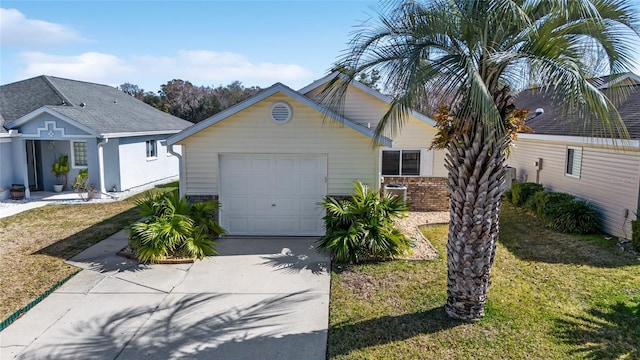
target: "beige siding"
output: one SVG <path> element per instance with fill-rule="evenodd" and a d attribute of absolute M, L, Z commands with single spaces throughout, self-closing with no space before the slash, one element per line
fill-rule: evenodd
<path fill-rule="evenodd" d="M 358 123 L 365 125 L 369 125 L 374 128 L 387 111 L 389 106 L 386 102 L 382 101 L 363 91 L 352 86 L 350 86 L 345 97 L 343 112 L 346 117 Z M 305 95 L 319 102 L 321 99 L 319 94 L 322 90 L 322 86 L 308 93 Z"/>
<path fill-rule="evenodd" d="M 389 104 L 376 98 L 353 86 L 350 86 L 345 98 L 344 111 L 346 117 L 364 125 L 369 125 L 374 129 L 389 108 Z M 430 146 L 433 138 L 436 132 L 435 128 L 415 118 L 410 116 L 407 120 L 399 134 L 393 137 L 388 134 L 386 135 L 393 139 L 393 148 L 398 149 L 419 149 L 426 151 Z M 444 151 L 433 151 L 433 173 L 429 176 L 440 177 L 447 177 L 447 172 L 444 166 Z M 320 93 L 323 87 L 318 87 L 305 95 L 317 101 L 321 100 L 319 93 Z"/>
<path fill-rule="evenodd" d="M 426 176 L 443 177 L 447 177 L 447 172 L 444 166 L 444 156 L 445 152 L 442 150 L 429 150 L 432 140 L 436 133 L 435 128 L 417 119 L 410 117 L 409 121 L 404 125 L 401 131 L 397 136 L 393 138 L 393 148 L 398 149 L 420 149 L 424 152 L 431 151 L 433 154 L 433 163 L 432 174 L 422 174 Z"/>
<path fill-rule="evenodd" d="M 571 193 L 592 203 L 602 213 L 604 225 L 606 232 L 617 236 L 630 238 L 631 230 L 629 221 L 634 219 L 634 213 L 638 207 L 640 171 L 640 149 L 615 150 L 594 145 L 555 142 L 526 139 L 520 139 L 508 160 L 508 164 L 516 168 L 518 181 L 541 182 L 547 190 Z M 565 175 L 565 160 L 567 146 L 574 146 L 583 147 L 581 174 L 579 179 Z M 533 163 L 542 158 L 542 169 L 537 173 Z M 628 209 L 630 218 L 624 219 L 624 209 Z"/>
<path fill-rule="evenodd" d="M 322 114 L 282 94 L 276 94 L 226 119 L 183 140 L 186 183 L 185 194 L 190 195 L 218 195 L 218 154 L 231 153 L 279 153 L 286 154 L 313 153 L 328 154 L 328 195 L 350 194 L 353 188 L 352 184 L 356 179 L 377 187 L 379 170 L 377 161 L 378 149 L 372 145 L 371 139 L 355 131 L 329 119 L 324 119 Z M 270 106 L 276 101 L 285 101 L 290 104 L 293 110 L 293 117 L 289 123 L 281 125 L 272 122 L 269 114 Z"/>

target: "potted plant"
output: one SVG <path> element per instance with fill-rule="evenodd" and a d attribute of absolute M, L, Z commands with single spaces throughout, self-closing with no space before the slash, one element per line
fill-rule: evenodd
<path fill-rule="evenodd" d="M 52 167 L 52 171 L 56 178 L 57 182 L 54 186 L 54 191 L 59 192 L 63 191 L 68 181 L 68 174 L 70 170 L 68 159 L 68 155 L 61 155 L 57 160 L 57 161 L 53 163 Z"/>

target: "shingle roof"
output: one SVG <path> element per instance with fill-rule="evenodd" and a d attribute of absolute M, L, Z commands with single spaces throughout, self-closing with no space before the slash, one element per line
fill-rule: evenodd
<path fill-rule="evenodd" d="M 111 86 L 66 79 L 49 76 L 41 76 L 1 86 L 0 87 L 0 114 L 4 120 L 4 127 L 8 123 L 24 116 L 42 107 L 46 107 L 102 134 L 160 132 L 176 132 L 191 126 L 189 122 L 158 110 Z"/>
<path fill-rule="evenodd" d="M 516 107 L 523 109 L 529 109 L 533 114 L 538 107 L 543 109 L 544 113 L 526 121 L 527 125 L 533 129 L 535 134 L 592 137 L 610 137 L 609 133 L 605 130 L 598 119 L 588 116 L 580 116 L 575 113 L 564 113 L 562 105 L 553 99 L 551 93 L 536 89 L 529 89 L 520 93 L 515 102 Z M 617 107 L 631 139 L 640 139 L 640 83 L 633 82 L 636 84 L 625 85 L 629 91 L 628 96 Z M 618 132 L 615 137 L 620 137 Z"/>

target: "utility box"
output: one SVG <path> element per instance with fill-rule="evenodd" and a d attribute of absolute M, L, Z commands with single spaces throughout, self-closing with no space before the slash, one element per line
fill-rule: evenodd
<path fill-rule="evenodd" d="M 402 201 L 406 201 L 407 193 L 407 187 L 403 185 L 399 184 L 388 184 L 384 186 L 384 191 L 385 195 L 389 195 L 393 197 L 398 196 Z"/>
<path fill-rule="evenodd" d="M 505 190 L 510 190 L 512 186 L 512 182 L 516 180 L 516 168 L 507 166 L 509 167 L 506 167 L 505 178 L 505 183 L 506 187 Z"/>

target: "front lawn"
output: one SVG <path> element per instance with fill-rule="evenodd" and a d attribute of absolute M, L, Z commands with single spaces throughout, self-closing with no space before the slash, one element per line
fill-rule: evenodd
<path fill-rule="evenodd" d="M 449 319 L 443 310 L 446 297 L 446 245 L 447 225 L 423 226 L 422 231 L 442 255 L 438 259 L 430 261 L 395 261 L 354 266 L 333 265 L 331 292 L 329 342 L 328 350 L 330 359 L 554 359 L 640 359 L 640 259 L 618 249 L 615 244 L 600 237 L 579 237 L 561 234 L 545 229 L 539 221 L 506 203 L 501 218 L 501 236 L 493 269 L 493 282 L 490 289 L 485 318 L 477 324 L 468 324 Z"/>
<path fill-rule="evenodd" d="M 50 205 L 28 211 L 9 217 L 0 219 L 0 302 L 2 306 L 0 310 L 0 321 L 17 311 L 78 269 L 64 262 L 83 250 L 113 234 L 137 219 L 138 215 L 135 206 L 135 198 L 130 198 L 123 201 L 72 205 Z M 164 191 L 177 188 L 177 183 L 162 186 Z"/>

